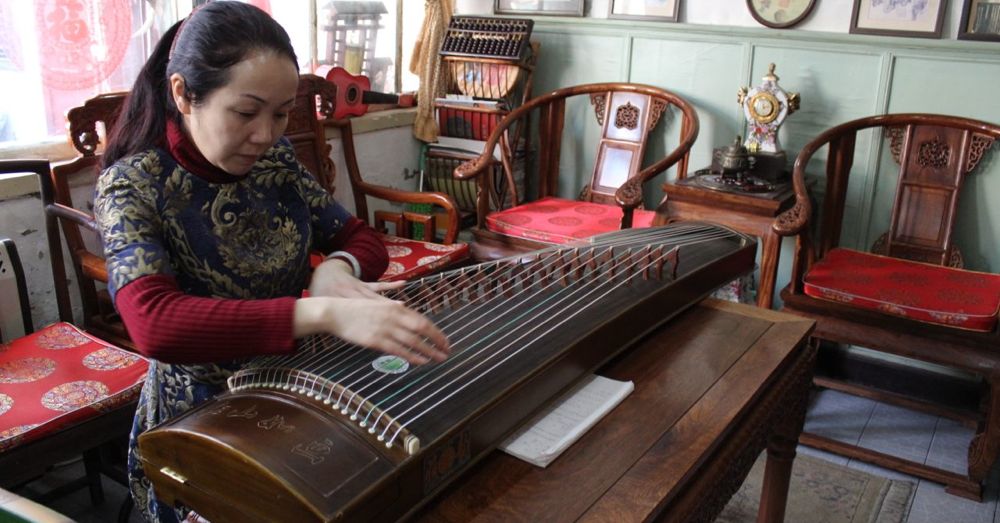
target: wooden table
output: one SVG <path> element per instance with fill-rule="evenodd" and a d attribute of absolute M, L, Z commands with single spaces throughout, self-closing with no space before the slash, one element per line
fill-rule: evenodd
<path fill-rule="evenodd" d="M 759 307 L 772 308 L 775 282 L 780 253 L 781 239 L 770 227 L 776 217 L 794 204 L 795 196 L 789 183 L 786 189 L 772 194 L 736 193 L 714 190 L 699 185 L 694 177 L 663 184 L 665 196 L 655 213 L 654 225 L 686 220 L 701 220 L 715 222 L 761 238 L 761 262 L 757 301 Z"/>
<path fill-rule="evenodd" d="M 635 391 L 545 470 L 533 466 L 495 450 L 422 510 L 416 519 L 429 522 L 508 521 L 712 521 L 739 487 L 763 448 L 769 449 L 759 521 L 782 522 L 795 446 L 804 418 L 815 352 L 805 343 L 814 323 L 803 318 L 754 307 L 708 299 L 676 318 L 601 371 L 602 376 L 635 382 Z"/>

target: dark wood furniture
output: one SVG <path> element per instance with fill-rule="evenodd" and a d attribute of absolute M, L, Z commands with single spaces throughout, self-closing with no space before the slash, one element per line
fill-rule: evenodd
<path fill-rule="evenodd" d="M 741 484 L 762 448 L 768 448 L 768 459 L 758 521 L 782 522 L 791 467 L 805 412 L 814 351 L 805 341 L 813 324 L 788 314 L 708 299 L 651 334 L 631 352 L 607 366 L 600 374 L 614 379 L 634 381 L 635 391 L 546 469 L 537 468 L 499 451 L 492 452 L 464 478 L 425 507 L 418 520 L 427 522 L 494 521 L 643 521 L 712 522 Z"/>
<path fill-rule="evenodd" d="M 775 194 L 736 193 L 714 190 L 698 185 L 695 178 L 682 177 L 673 182 L 663 184 L 664 198 L 656 210 L 657 216 L 652 223 L 657 224 L 688 220 L 710 221 L 722 224 L 744 233 L 761 238 L 760 255 L 760 275 L 757 293 L 757 306 L 772 308 L 778 263 L 780 259 L 781 237 L 773 230 L 772 225 L 775 218 L 794 204 L 796 195 L 790 186 Z"/>
<path fill-rule="evenodd" d="M 653 86 L 624 83 L 596 83 L 563 88 L 531 99 L 505 116 L 491 133 L 483 152 L 477 159 L 462 164 L 454 171 L 457 179 L 477 179 L 477 220 L 474 230 L 473 257 L 478 260 L 491 259 L 536 249 L 564 241 L 545 241 L 523 235 L 511 235 L 490 227 L 487 222 L 491 214 L 500 211 L 497 202 L 511 202 L 515 210 L 523 195 L 519 195 L 508 155 L 502 154 L 503 171 L 510 194 L 506 197 L 491 197 L 491 187 L 498 186 L 493 179 L 494 150 L 499 144 L 502 152 L 511 148 L 507 141 L 507 129 L 525 121 L 538 122 L 537 157 L 525 162 L 538 168 L 536 173 L 526 173 L 526 185 L 535 187 L 537 199 L 559 196 L 560 160 L 565 134 L 581 138 L 588 132 L 580 126 L 582 122 L 592 122 L 599 141 L 592 174 L 584 187 L 571 189 L 579 194 L 579 200 L 612 207 L 620 223 L 607 226 L 605 231 L 595 231 L 592 224 L 585 224 L 590 234 L 632 227 L 635 212 L 643 206 L 644 184 L 658 174 L 674 166 L 679 174 L 686 173 L 689 151 L 697 136 L 699 128 L 697 113 L 691 104 L 676 94 Z M 678 144 L 663 157 L 650 164 L 643 162 L 649 136 L 661 119 L 672 119 L 679 133 Z M 594 111 L 589 117 L 577 118 L 573 111 Z"/>
<path fill-rule="evenodd" d="M 96 223 L 92 214 L 94 186 L 100 172 L 103 159 L 100 148 L 101 142 L 115 124 L 127 93 L 119 92 L 99 95 L 88 100 L 81 106 L 70 109 L 67 114 L 67 124 L 70 140 L 80 155 L 70 160 L 53 165 L 50 174 L 42 178 L 41 193 L 45 206 L 61 225 L 80 290 L 83 315 L 83 327 L 90 332 L 119 346 L 132 347 L 131 341 L 106 292 L 107 272 Z M 65 310 L 60 309 L 60 317 L 72 319 L 72 313 L 66 300 Z M 65 292 L 57 286 L 57 292 Z"/>
<path fill-rule="evenodd" d="M 442 192 L 426 191 L 409 191 L 373 184 L 364 180 L 358 163 L 351 119 L 325 121 L 325 125 L 339 129 L 357 216 L 362 219 L 373 224 L 376 229 L 385 234 L 389 233 L 386 224 L 393 223 L 395 236 L 411 238 L 416 225 L 420 225 L 422 232 L 421 239 L 426 242 L 436 242 L 435 235 L 439 225 L 437 219 L 439 212 L 444 218 L 445 231 L 439 243 L 450 245 L 456 242 L 460 220 L 456 203 L 452 197 Z M 369 215 L 368 197 L 394 203 L 404 206 L 426 204 L 432 205 L 436 212 L 418 212 L 409 207 L 399 212 L 379 210 Z"/>
<path fill-rule="evenodd" d="M 83 456 L 85 476 L 58 487 L 43 496 L 46 500 L 83 487 L 88 487 L 91 500 L 95 505 L 102 503 L 104 498 L 101 478 L 103 474 L 123 485 L 128 485 L 124 465 L 124 450 L 137 402 L 133 399 L 116 406 L 110 406 L 102 412 L 92 412 L 81 420 L 39 438 L 19 443 L 16 436 L 4 442 L 10 447 L 0 449 L 0 487 L 12 488 L 42 476 L 53 465 Z M 48 251 L 60 320 L 69 323 L 73 321 L 69 290 L 70 286 L 66 274 L 58 224 L 55 217 L 66 212 L 47 199 L 43 204 Z M 44 189 L 50 179 L 50 162 L 43 160 L 0 160 L 0 173 L 35 173 Z M 22 269 L 16 262 L 2 267 L 4 271 L 18 273 Z M 23 331 L 27 335 L 36 332 L 28 315 Z M 13 242 L 4 239 L 5 252 L 14 252 Z M 22 306 L 27 307 L 27 292 L 19 292 L 25 300 Z M 76 417 L 75 409 L 61 415 Z M 14 366 L 15 378 L 12 387 L 19 383 Z M 16 261 L 17 256 L 3 256 Z M 51 195 L 51 189 L 43 192 Z M 82 408 L 91 411 L 89 405 Z M 14 340 L 4 339 L 10 344 Z M 139 385 L 135 385 L 136 396 Z M 22 272 L 20 280 L 24 282 Z"/>
<path fill-rule="evenodd" d="M 822 299 L 805 294 L 808 272 L 841 243 L 841 227 L 845 211 L 845 202 L 858 132 L 873 129 L 886 135 L 888 150 L 901 168 L 888 232 L 872 248 L 879 254 L 941 266 L 960 266 L 961 258 L 952 237 L 961 185 L 1000 134 L 1000 126 L 960 117 L 923 114 L 895 114 L 869 117 L 847 122 L 824 132 L 804 147 L 795 162 L 793 177 L 796 199 L 795 205 L 776 219 L 773 230 L 781 236 L 796 235 L 796 248 L 790 285 L 781 291 L 785 310 L 817 320 L 814 339 L 860 346 L 877 351 L 954 368 L 980 376 L 986 382 L 986 392 L 974 421 L 977 431 L 969 447 L 968 473 L 958 474 L 811 434 L 802 435 L 802 443 L 946 484 L 951 493 L 978 500 L 982 495 L 982 484 L 1000 452 L 1000 336 L 994 326 L 993 332 L 978 332 L 858 306 L 844 300 Z M 815 152 L 827 145 L 825 198 L 818 212 L 818 239 L 813 242 L 813 228 L 808 226 L 812 206 L 806 190 L 804 174 Z M 871 389 L 825 381 L 821 384 L 912 407 L 933 408 L 924 401 Z M 899 286 L 907 282 L 871 282 L 867 285 Z"/>
<path fill-rule="evenodd" d="M 289 116 L 288 125 L 285 131 L 285 136 L 292 144 L 299 162 L 303 164 L 332 195 L 335 191 L 335 167 L 330 156 L 332 148 L 325 139 L 325 130 L 320 115 L 327 116 L 333 112 L 333 102 L 336 98 L 336 87 L 321 77 L 310 74 L 302 74 L 299 81 L 295 104 Z"/>
<path fill-rule="evenodd" d="M 337 88 L 334 84 L 318 76 L 303 73 L 299 83 L 299 97 L 285 136 L 292 141 L 297 157 L 321 182 L 330 193 L 335 191 L 335 170 L 330 154 L 332 147 L 326 142 L 326 128 L 331 127 L 339 130 L 348 176 L 357 216 L 383 234 L 383 240 L 390 252 L 390 267 L 381 279 L 388 280 L 417 278 L 468 261 L 468 246 L 457 241 L 459 218 L 457 206 L 452 198 L 444 193 L 407 191 L 373 184 L 363 179 L 356 154 L 352 125 L 350 118 L 338 120 L 332 119 Z M 369 215 L 368 198 L 380 199 L 403 208 L 399 211 L 379 210 Z M 447 227 L 442 238 L 436 237 L 439 216 L 443 217 Z M 431 208 L 425 213 L 414 205 L 427 205 Z M 410 255 L 395 257 L 396 252 L 409 251 Z M 395 229 L 391 235 L 387 226 L 390 222 Z M 412 239 L 417 230 L 420 234 L 420 239 Z"/>

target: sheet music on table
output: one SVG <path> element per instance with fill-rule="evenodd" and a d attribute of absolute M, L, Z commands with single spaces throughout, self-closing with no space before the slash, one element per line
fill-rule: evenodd
<path fill-rule="evenodd" d="M 596 375 L 592 375 L 582 380 L 578 385 L 558 399 L 519 429 L 500 445 L 500 449 L 517 458 L 542 468 L 546 467 L 575 442 L 635 389 L 632 381 L 619 381 Z"/>

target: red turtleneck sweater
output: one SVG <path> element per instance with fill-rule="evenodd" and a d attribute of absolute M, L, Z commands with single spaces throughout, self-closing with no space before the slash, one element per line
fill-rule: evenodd
<path fill-rule="evenodd" d="M 295 345 L 292 335 L 295 297 L 253 300 L 223 299 L 188 295 L 181 290 L 171 275 L 150 275 L 135 280 L 117 291 L 115 305 L 139 351 L 148 357 L 168 363 L 199 363 L 228 360 L 262 354 L 281 354 L 293 352 Z M 343 250 L 355 256 L 362 269 L 362 279 L 370 281 L 377 279 L 388 262 L 386 251 L 376 232 L 359 219 L 351 218 L 324 249 L 328 251 Z M 210 182 L 222 184 L 240 179 L 211 164 L 192 143 L 178 125 L 171 121 L 167 127 L 167 144 L 170 153 L 184 168 Z"/>

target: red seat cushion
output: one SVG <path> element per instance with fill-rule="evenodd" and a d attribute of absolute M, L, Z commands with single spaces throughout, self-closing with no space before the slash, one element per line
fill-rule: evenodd
<path fill-rule="evenodd" d="M 448 245 L 433 243 L 382 234 L 382 239 L 389 255 L 389 265 L 379 281 L 392 281 L 413 279 L 427 275 L 461 261 L 466 260 L 469 256 L 469 249 L 466 243 L 455 243 Z"/>
<path fill-rule="evenodd" d="M 57 323 L 0 346 L 0 451 L 15 447 L 95 417 L 129 402 L 138 397 L 148 366 L 148 360 L 88 335 L 69 323 Z"/>
<path fill-rule="evenodd" d="M 502 234 L 556 244 L 560 244 L 609 232 L 619 230 L 623 211 L 617 206 L 547 197 L 536 201 L 523 204 L 487 215 L 486 224 L 488 230 Z M 633 217 L 633 228 L 650 227 L 655 214 L 652 210 L 635 210 Z"/>
<path fill-rule="evenodd" d="M 804 279 L 804 292 L 809 296 L 846 303 L 859 307 L 930 323 L 957 327 L 970 330 L 988 332 L 996 326 L 1000 301 L 1000 275 L 956 269 L 838 248 L 832 250 L 809 270 Z"/>
<path fill-rule="evenodd" d="M 467 244 L 458 242 L 448 245 L 407 239 L 389 235 L 380 235 L 389 255 L 389 265 L 379 281 L 391 281 L 404 280 L 421 277 L 469 258 L 469 249 Z M 314 268 L 324 261 L 324 255 L 319 252 L 311 252 L 310 257 L 310 265 Z"/>

